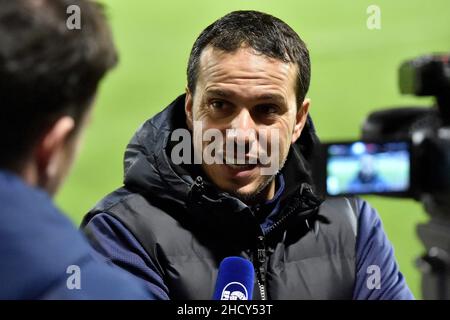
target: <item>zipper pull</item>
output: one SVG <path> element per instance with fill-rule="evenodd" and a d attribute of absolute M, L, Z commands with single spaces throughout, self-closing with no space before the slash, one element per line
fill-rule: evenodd
<path fill-rule="evenodd" d="M 266 250 L 264 240 L 264 236 L 258 236 L 258 241 L 257 250 L 258 260 L 259 264 L 264 264 L 264 263 L 266 259 Z"/>
<path fill-rule="evenodd" d="M 197 176 L 194 182 L 191 187 L 191 189 L 189 193 L 189 197 L 191 200 L 192 201 L 198 205 L 201 204 L 201 195 L 205 193 L 205 187 L 203 179 L 201 176 Z"/>
<path fill-rule="evenodd" d="M 202 177 L 201 176 L 197 176 L 194 183 L 196 187 L 197 186 L 200 190 L 204 189 L 204 182 Z"/>

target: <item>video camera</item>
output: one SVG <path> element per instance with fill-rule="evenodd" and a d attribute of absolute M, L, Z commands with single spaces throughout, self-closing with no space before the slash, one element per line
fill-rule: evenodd
<path fill-rule="evenodd" d="M 328 196 L 336 196 L 362 194 L 374 194 L 414 198 L 419 201 L 423 195 L 430 194 L 450 197 L 450 55 L 428 55 L 404 62 L 399 68 L 399 79 L 400 91 L 404 94 L 413 94 L 417 96 L 435 96 L 436 104 L 432 107 L 404 107 L 387 109 L 371 113 L 363 124 L 361 141 L 349 141 L 326 143 L 322 145 L 315 170 L 317 186 L 320 192 Z"/>
<path fill-rule="evenodd" d="M 426 249 L 426 253 L 416 261 L 422 273 L 422 291 L 424 299 L 450 299 L 450 60 L 449 54 L 423 56 L 402 63 L 399 69 L 399 85 L 401 93 L 419 96 L 435 96 L 435 104 L 431 107 L 417 107 L 411 106 L 386 109 L 371 113 L 364 122 L 362 129 L 362 139 L 358 141 L 343 141 L 322 144 L 313 171 L 318 192 L 326 196 L 343 196 L 367 194 L 412 198 L 421 201 L 431 218 L 429 222 L 418 226 L 418 234 Z"/>

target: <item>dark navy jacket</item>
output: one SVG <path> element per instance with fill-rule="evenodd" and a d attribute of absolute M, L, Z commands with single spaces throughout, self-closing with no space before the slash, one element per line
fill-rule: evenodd
<path fill-rule="evenodd" d="M 356 254 L 356 279 L 353 294 L 353 299 L 362 300 L 377 300 L 381 299 L 386 300 L 398 299 L 405 300 L 413 299 L 413 295 L 406 284 L 395 260 L 394 251 L 383 229 L 381 221 L 376 211 L 365 201 L 358 199 L 359 207 L 358 232 Z M 97 249 L 114 262 L 128 270 L 145 281 L 149 289 L 160 299 L 169 299 L 169 292 L 162 278 L 158 275 L 156 266 L 151 258 L 129 230 L 117 219 L 106 213 L 96 215 L 85 227 L 85 230 L 95 236 Z M 369 277 L 377 271 L 369 266 L 378 266 L 381 274 L 380 281 L 380 289 Z M 271 224 L 269 219 L 262 224 L 263 229 L 267 229 Z"/>
<path fill-rule="evenodd" d="M 82 234 L 73 226 L 71 222 L 56 209 L 51 200 L 45 192 L 28 186 L 18 177 L 11 173 L 0 170 L 0 299 L 136 299 L 153 299 L 154 295 L 150 292 L 133 276 L 117 268 L 107 264 L 89 245 Z"/>
<path fill-rule="evenodd" d="M 201 177 L 198 168 L 188 168 L 177 166 L 170 162 L 170 133 L 184 125 L 184 96 L 181 96 L 159 114 L 145 123 L 138 131 L 128 146 L 125 156 L 125 186 L 105 197 L 84 219 L 83 227 L 97 250 L 116 264 L 144 280 L 151 291 L 161 298 L 190 299 L 207 298 L 213 287 L 213 279 L 222 256 L 228 252 L 246 255 L 252 260 L 254 231 L 267 239 L 267 275 L 269 298 L 322 298 L 326 297 L 364 299 L 413 299 L 412 295 L 396 263 L 392 247 L 385 234 L 378 214 L 362 199 L 328 199 L 319 206 L 320 202 L 308 186 L 309 179 L 308 164 L 312 159 L 312 151 L 318 142 L 310 117 L 297 143 L 292 148 L 282 172 L 278 177 L 276 195 L 271 201 L 249 208 L 237 199 L 214 188 L 211 184 L 195 182 Z M 305 224 L 312 231 L 304 230 Z"/>

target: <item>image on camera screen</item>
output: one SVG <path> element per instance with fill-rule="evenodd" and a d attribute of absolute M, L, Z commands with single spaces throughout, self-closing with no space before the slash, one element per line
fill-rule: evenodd
<path fill-rule="evenodd" d="M 406 192 L 410 186 L 410 157 L 409 144 L 405 142 L 373 143 L 357 142 L 344 144 L 330 144 L 327 149 L 327 159 L 326 168 L 327 172 L 326 187 L 328 195 L 355 194 L 386 193 L 393 193 Z"/>

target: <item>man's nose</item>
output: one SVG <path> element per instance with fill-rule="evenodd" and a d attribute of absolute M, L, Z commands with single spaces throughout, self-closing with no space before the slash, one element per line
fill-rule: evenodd
<path fill-rule="evenodd" d="M 251 130 L 255 130 L 256 129 L 256 125 L 251 115 L 251 114 L 247 108 L 242 108 L 233 120 L 231 124 L 232 129 L 237 129 L 241 131 Z"/>
<path fill-rule="evenodd" d="M 233 140 L 236 148 L 243 148 L 245 154 L 249 152 L 257 138 L 256 136 L 257 132 L 256 128 L 257 126 L 252 117 L 250 113 L 247 108 L 242 108 L 237 116 L 233 120 L 231 124 L 231 129 L 230 134 L 228 138 Z"/>

